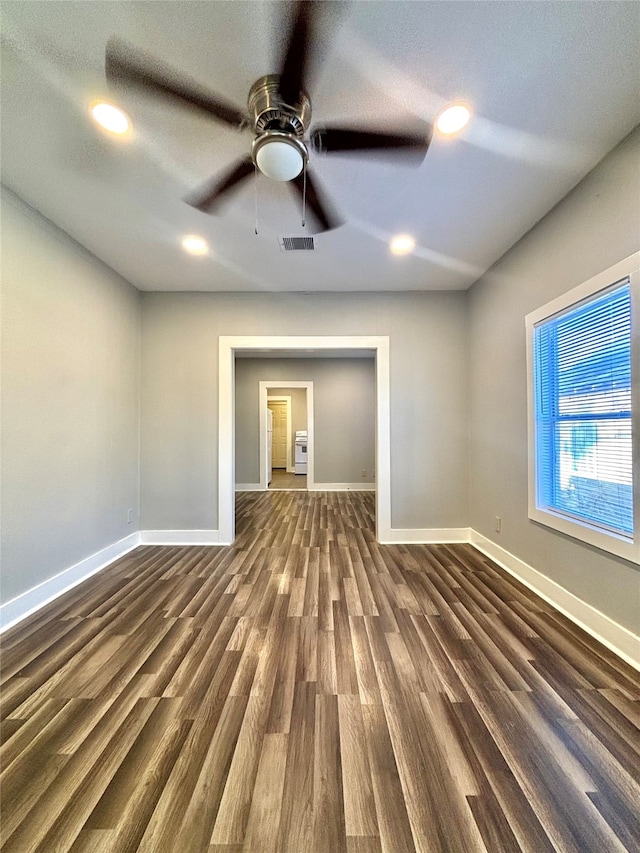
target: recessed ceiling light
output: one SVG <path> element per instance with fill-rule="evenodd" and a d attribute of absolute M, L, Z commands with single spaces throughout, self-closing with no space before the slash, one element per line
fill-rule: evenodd
<path fill-rule="evenodd" d="M 189 253 L 195 255 L 205 255 L 208 251 L 208 244 L 203 238 L 193 235 L 189 235 L 182 240 L 182 248 Z"/>
<path fill-rule="evenodd" d="M 436 119 L 436 126 L 439 132 L 445 135 L 451 135 L 457 133 L 464 128 L 469 121 L 471 114 L 470 110 L 465 104 L 457 103 L 444 108 L 438 115 Z"/>
<path fill-rule="evenodd" d="M 415 239 L 409 235 L 398 235 L 392 239 L 390 245 L 391 251 L 395 254 L 406 254 L 412 252 L 415 247 Z"/>
<path fill-rule="evenodd" d="M 131 128 L 131 123 L 127 115 L 120 109 L 114 105 L 106 102 L 94 102 L 91 107 L 91 113 L 95 121 L 105 129 L 112 133 L 120 135 L 126 134 Z"/>

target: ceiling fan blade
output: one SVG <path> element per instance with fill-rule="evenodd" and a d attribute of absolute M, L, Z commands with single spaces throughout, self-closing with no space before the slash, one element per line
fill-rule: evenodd
<path fill-rule="evenodd" d="M 323 231 L 333 230 L 343 224 L 342 220 L 337 214 L 317 185 L 307 169 L 306 176 L 306 207 L 311 213 Z M 304 185 L 305 181 L 304 173 L 302 173 L 289 183 L 294 189 L 301 199 L 305 193 Z"/>
<path fill-rule="evenodd" d="M 325 127 L 314 130 L 311 135 L 311 143 L 316 150 L 322 153 L 377 152 L 409 155 L 413 159 L 421 161 L 426 154 L 431 140 L 432 128 L 426 124 L 422 132 L 400 133 L 392 133 L 384 131 L 361 128 Z"/>
<path fill-rule="evenodd" d="M 147 92 L 167 97 L 199 110 L 221 121 L 238 128 L 242 128 L 250 123 L 248 115 L 234 105 L 200 87 L 196 82 L 182 77 L 164 64 L 118 39 L 112 38 L 107 41 L 105 67 L 108 84 L 134 86 Z"/>
<path fill-rule="evenodd" d="M 308 65 L 311 50 L 313 22 L 317 11 L 317 0 L 300 0 L 295 11 L 294 20 L 280 73 L 279 92 L 285 102 L 291 106 L 296 106 L 300 100 L 300 94 L 304 91 Z"/>
<path fill-rule="evenodd" d="M 234 189 L 244 180 L 256 170 L 251 157 L 247 156 L 234 164 L 231 169 L 221 176 L 217 176 L 204 187 L 185 199 L 188 204 L 204 212 L 212 212 L 223 195 Z"/>

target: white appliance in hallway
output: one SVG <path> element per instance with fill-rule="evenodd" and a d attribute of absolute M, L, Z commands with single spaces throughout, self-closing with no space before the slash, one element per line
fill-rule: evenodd
<path fill-rule="evenodd" d="M 267 462 L 267 485 L 271 484 L 272 476 L 272 446 L 273 424 L 273 412 L 267 407 L 267 433 L 266 440 Z"/>
<path fill-rule="evenodd" d="M 295 474 L 307 475 L 307 441 L 308 439 L 307 430 L 297 430 L 295 436 Z"/>

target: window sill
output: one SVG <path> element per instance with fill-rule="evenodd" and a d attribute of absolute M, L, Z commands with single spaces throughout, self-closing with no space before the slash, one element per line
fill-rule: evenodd
<path fill-rule="evenodd" d="M 608 532 L 596 527 L 553 511 L 552 509 L 530 508 L 528 514 L 530 519 L 587 544 L 634 563 L 640 565 L 640 541 L 636 542 L 631 538 L 612 532 Z"/>

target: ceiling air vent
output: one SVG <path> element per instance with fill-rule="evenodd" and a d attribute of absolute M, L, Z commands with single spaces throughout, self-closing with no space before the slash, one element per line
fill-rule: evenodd
<path fill-rule="evenodd" d="M 288 252 L 293 251 L 314 251 L 314 237 L 279 237 L 279 243 L 282 251 Z"/>

